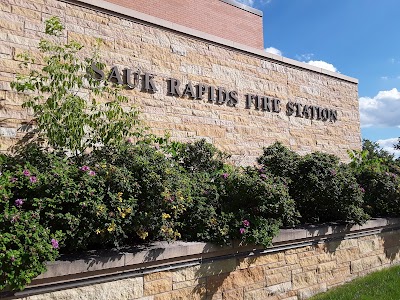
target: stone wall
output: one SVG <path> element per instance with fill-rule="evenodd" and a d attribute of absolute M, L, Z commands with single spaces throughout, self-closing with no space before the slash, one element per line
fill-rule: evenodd
<path fill-rule="evenodd" d="M 368 273 L 400 262 L 400 219 L 379 219 L 370 221 L 362 226 L 325 226 L 283 230 L 274 240 L 274 245 L 266 249 L 248 247 L 219 247 L 202 243 L 159 243 L 141 251 L 102 256 L 91 255 L 81 256 L 76 261 L 70 258 L 48 265 L 48 272 L 41 276 L 26 291 L 16 294 L 16 298 L 27 300 L 73 299 L 120 300 L 127 299 L 150 300 L 202 299 L 207 300 L 275 300 L 279 299 L 292 300 L 306 299 L 314 295 Z"/>
<path fill-rule="evenodd" d="M 361 145 L 359 119 L 357 83 L 355 79 L 241 45 L 146 15 L 115 5 L 109 11 L 110 3 L 102 1 L 4 0 L 0 3 L 0 111 L 0 148 L 5 150 L 17 142 L 24 134 L 21 130 L 21 124 L 33 118 L 20 106 L 24 98 L 11 90 L 10 83 L 20 71 L 18 54 L 29 51 L 38 58 L 32 68 L 39 68 L 42 61 L 36 49 L 40 39 L 44 37 L 43 21 L 53 15 L 59 16 L 67 28 L 63 41 L 76 40 L 85 46 L 81 56 L 89 55 L 95 46 L 97 37 L 103 40 L 100 50 L 101 60 L 106 63 L 108 70 L 113 66 L 154 74 L 154 83 L 158 90 L 154 93 L 147 93 L 138 89 L 128 89 L 124 92 L 130 99 L 130 104 L 139 106 L 142 118 L 155 134 L 161 135 L 169 130 L 173 139 L 184 141 L 204 138 L 231 154 L 235 163 L 244 165 L 253 164 L 263 147 L 279 141 L 302 154 L 314 151 L 322 151 L 336 154 L 343 160 L 348 159 L 347 149 L 360 149 Z M 202 100 L 168 95 L 167 81 L 170 77 L 181 81 L 181 93 L 188 82 L 194 86 L 201 84 L 236 92 L 238 103 L 221 104 L 207 100 L 207 92 Z M 337 111 L 337 120 L 328 119 L 323 122 L 316 111 L 308 110 L 308 114 L 296 117 L 296 113 L 289 116 L 284 112 L 289 102 L 316 107 Z M 280 100 L 280 112 L 274 112 L 275 108 L 271 106 L 269 113 L 256 105 L 257 98 L 260 102 L 263 96 L 268 97 L 272 104 L 275 98 Z M 246 95 L 260 96 L 251 98 L 250 108 L 246 108 Z M 88 5 L 95 3 L 96 7 Z"/>

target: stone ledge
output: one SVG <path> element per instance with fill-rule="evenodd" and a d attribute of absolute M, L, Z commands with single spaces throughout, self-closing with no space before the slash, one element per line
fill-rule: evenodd
<path fill-rule="evenodd" d="M 331 223 L 324 225 L 309 225 L 291 229 L 281 229 L 280 234 L 273 239 L 273 244 L 276 245 L 286 242 L 302 240 L 310 240 L 314 239 L 331 238 L 334 236 L 345 236 L 354 233 L 362 231 L 374 230 L 378 230 L 384 228 L 396 227 L 400 227 L 400 218 L 377 218 L 369 220 L 364 224 L 362 225 L 358 225 L 335 223 Z"/>
<path fill-rule="evenodd" d="M 217 246 L 209 243 L 197 242 L 185 242 L 179 241 L 171 243 L 163 242 L 155 242 L 150 245 L 133 248 L 128 251 L 119 253 L 115 252 L 89 252 L 79 256 L 62 256 L 61 260 L 48 264 L 48 271 L 40 276 L 34 281 L 33 285 L 39 285 L 46 282 L 46 279 L 53 279 L 59 277 L 62 281 L 66 280 L 68 276 L 77 277 L 85 277 L 90 274 L 97 276 L 101 273 L 101 275 L 125 272 L 132 270 L 155 267 L 169 266 L 173 264 L 196 262 L 199 263 L 204 260 L 235 255 L 240 256 L 246 256 L 254 251 L 275 252 L 282 250 L 282 248 L 292 248 L 304 246 L 304 242 L 316 242 L 323 240 L 337 238 L 351 238 L 352 235 L 362 233 L 368 235 L 372 235 L 383 229 L 388 229 L 400 227 L 400 218 L 381 218 L 368 221 L 362 225 L 335 224 L 321 225 L 311 225 L 300 228 L 282 229 L 279 234 L 273 240 L 273 246 L 267 249 L 260 247 L 231 245 L 233 246 Z"/>

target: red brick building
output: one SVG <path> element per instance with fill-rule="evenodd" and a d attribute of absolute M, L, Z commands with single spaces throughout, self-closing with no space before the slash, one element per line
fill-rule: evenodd
<path fill-rule="evenodd" d="M 233 0 L 169 0 L 165 1 L 153 0 L 108 0 L 108 2 L 134 10 L 152 16 L 222 38 L 241 44 L 259 49 L 263 49 L 263 39 L 262 12 L 258 10 L 239 3 Z"/>

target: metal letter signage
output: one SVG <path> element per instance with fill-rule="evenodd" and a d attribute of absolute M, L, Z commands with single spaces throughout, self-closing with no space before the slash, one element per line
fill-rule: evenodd
<path fill-rule="evenodd" d="M 187 98 L 195 100 L 205 100 L 216 105 L 225 105 L 231 107 L 236 107 L 239 102 L 239 96 L 237 91 L 233 90 L 228 90 L 223 87 L 208 86 L 202 83 L 194 84 L 190 81 L 183 85 L 178 79 L 172 78 L 166 79 L 167 85 L 167 95 L 173 97 Z M 130 69 L 123 69 L 121 73 L 117 66 L 112 67 L 107 77 L 103 70 L 99 69 L 95 62 L 91 66 L 93 76 L 99 80 L 106 80 L 120 85 L 124 84 L 127 88 L 132 89 L 140 87 L 141 91 L 149 93 L 156 93 L 158 90 L 154 81 L 155 75 L 147 72 L 143 73 L 139 70 L 134 72 Z M 338 120 L 338 115 L 337 110 L 299 103 L 298 102 L 288 101 L 286 105 L 286 115 L 313 120 L 328 121 L 333 123 Z M 253 109 L 271 113 L 281 113 L 281 108 L 282 100 L 263 95 L 245 94 L 245 109 Z"/>

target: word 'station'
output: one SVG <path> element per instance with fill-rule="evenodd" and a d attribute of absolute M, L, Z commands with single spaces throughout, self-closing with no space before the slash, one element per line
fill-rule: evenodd
<path fill-rule="evenodd" d="M 202 83 L 194 84 L 190 81 L 183 85 L 178 79 L 170 78 L 166 80 L 167 86 L 167 95 L 175 97 L 185 97 L 195 100 L 206 100 L 211 103 L 218 105 L 226 105 L 230 107 L 236 107 L 239 102 L 239 96 L 237 91 L 232 90 L 228 90 L 223 87 L 210 86 Z M 143 92 L 156 93 L 158 90 L 154 81 L 154 74 L 148 73 L 144 73 L 127 68 L 120 71 L 117 66 L 112 67 L 107 77 L 104 71 L 99 68 L 94 62 L 91 67 L 95 78 L 104 81 L 106 80 L 120 85 L 124 85 L 129 89 L 140 88 Z M 336 110 L 289 101 L 286 105 L 286 115 L 301 118 L 316 120 L 335 122 L 338 120 L 338 115 Z M 252 109 L 273 113 L 280 113 L 282 101 L 279 99 L 267 96 L 263 96 L 250 94 L 245 94 L 245 109 Z"/>
<path fill-rule="evenodd" d="M 328 119 L 332 122 L 335 122 L 337 119 L 337 111 L 331 109 L 323 108 L 316 106 L 308 105 L 304 105 L 299 103 L 291 102 L 291 101 L 287 103 L 287 108 L 286 113 L 289 117 L 295 113 L 296 118 L 297 117 L 327 121 Z"/>

